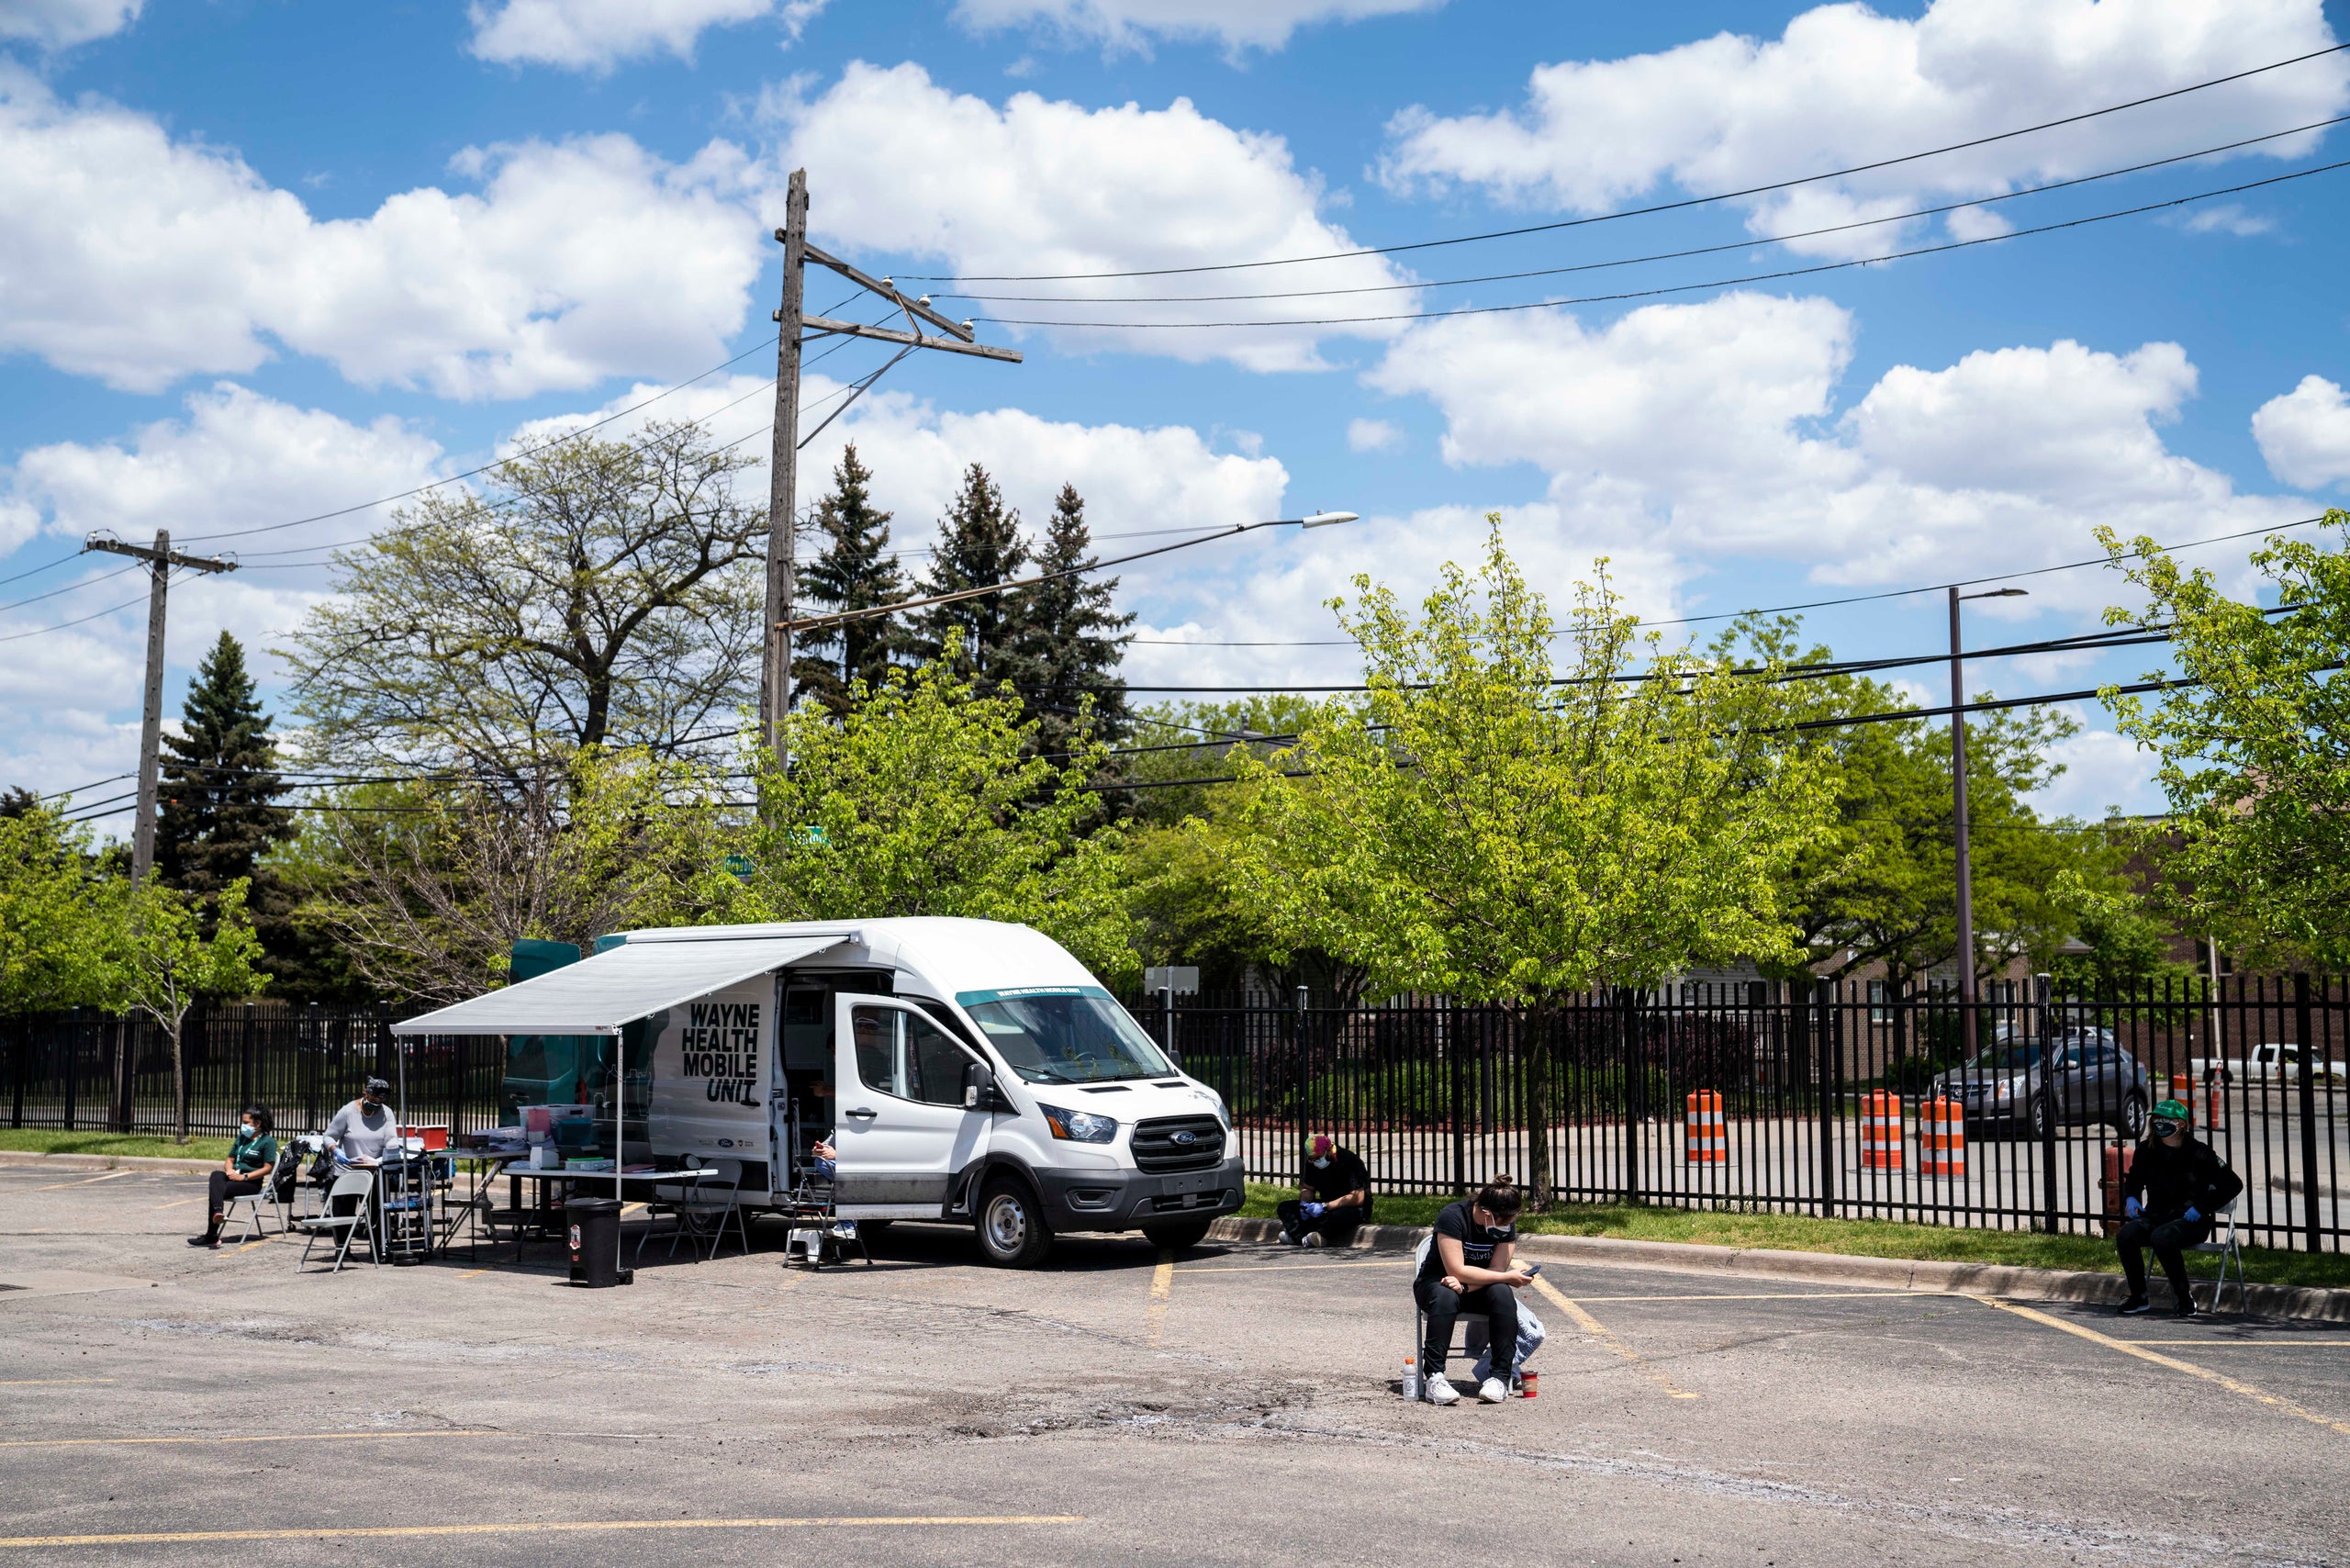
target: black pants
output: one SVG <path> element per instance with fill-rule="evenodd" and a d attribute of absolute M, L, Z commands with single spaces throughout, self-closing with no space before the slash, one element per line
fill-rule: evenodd
<path fill-rule="evenodd" d="M 1343 1247 L 1350 1244 L 1356 1231 L 1364 1221 L 1363 1209 L 1355 1205 L 1326 1210 L 1317 1219 L 1306 1219 L 1303 1214 L 1303 1200 L 1283 1200 L 1276 1205 L 1276 1215 L 1284 1231 L 1301 1239 L 1309 1231 L 1320 1231 L 1328 1246 Z"/>
<path fill-rule="evenodd" d="M 260 1192 L 267 1175 L 267 1171 L 256 1172 L 247 1178 L 232 1179 L 222 1170 L 216 1169 L 209 1173 L 208 1229 L 216 1234 L 220 1227 L 227 1198 L 256 1195 Z"/>
<path fill-rule="evenodd" d="M 2150 1246 L 2172 1289 L 2175 1302 L 2184 1304 L 2191 1300 L 2183 1249 L 2199 1244 L 2210 1236 L 2213 1226 L 2209 1217 L 2189 1221 L 2180 1217 L 2160 1222 L 2143 1215 L 2124 1224 L 2116 1235 L 2116 1243 L 2132 1297 L 2147 1294 L 2148 1277 L 2142 1249 Z"/>
<path fill-rule="evenodd" d="M 1457 1294 L 1444 1286 L 1440 1280 L 1415 1283 L 1415 1295 L 1427 1321 L 1421 1367 L 1424 1377 L 1444 1373 L 1460 1312 L 1482 1313 L 1489 1318 L 1493 1376 L 1507 1383 L 1514 1369 L 1518 1338 L 1517 1299 L 1513 1288 L 1497 1282 Z"/>

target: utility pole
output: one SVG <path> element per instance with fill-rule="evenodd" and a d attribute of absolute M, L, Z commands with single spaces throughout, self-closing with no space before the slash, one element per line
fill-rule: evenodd
<path fill-rule="evenodd" d="M 176 566 L 205 573 L 224 573 L 237 569 L 236 561 L 196 556 L 171 551 L 169 531 L 158 530 L 152 546 L 137 546 L 118 540 L 92 536 L 85 539 L 84 550 L 112 553 L 147 561 L 151 574 L 151 594 L 132 876 L 133 886 L 142 884 L 151 870 L 154 857 L 168 579 L 171 569 Z"/>
<path fill-rule="evenodd" d="M 1024 358 L 1017 351 L 977 343 L 971 321 L 956 322 L 930 308 L 928 296 L 908 300 L 887 277 L 877 278 L 807 242 L 808 196 L 805 168 L 790 173 L 784 225 L 773 233 L 785 251 L 780 308 L 773 314 L 779 330 L 770 480 L 770 535 L 767 574 L 765 651 L 761 687 L 762 735 L 779 769 L 788 766 L 784 722 L 791 705 L 791 653 L 796 573 L 795 501 L 797 453 L 856 401 L 883 372 L 916 349 L 932 349 L 1017 364 Z M 798 433 L 801 347 L 806 341 L 835 335 L 858 337 L 901 345 L 901 353 L 864 379 L 804 438 Z M 885 300 L 906 318 L 906 330 L 804 314 L 804 266 L 812 261 Z M 925 322 L 947 335 L 935 337 L 921 330 Z"/>

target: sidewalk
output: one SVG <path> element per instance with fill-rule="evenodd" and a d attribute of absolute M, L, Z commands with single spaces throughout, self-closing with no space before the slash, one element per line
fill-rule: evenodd
<path fill-rule="evenodd" d="M 1611 1238 L 1534 1234 L 1519 1239 L 1516 1255 L 1539 1260 L 1592 1263 L 1922 1292 L 2118 1306 L 2126 1297 L 2125 1281 L 2118 1274 Z M 2350 1292 L 2251 1283 L 2238 1306 L 2232 1281 L 2229 1300 L 2232 1310 L 2250 1316 L 2350 1324 Z M 1371 1225 L 1359 1229 L 1352 1250 L 1410 1252 L 1428 1232 L 1426 1227 Z M 1272 1242 L 1281 1235 L 1278 1220 L 1226 1216 L 1213 1223 L 1211 1238 L 1229 1241 Z M 2168 1305 L 2167 1286 L 2157 1276 L 2154 1294 L 2158 1307 Z"/>
<path fill-rule="evenodd" d="M 183 1172 L 206 1173 L 220 1166 L 220 1161 L 209 1159 L 76 1153 L 44 1153 L 22 1150 L 0 1150 L 0 1167 L 30 1167 L 64 1171 L 78 1170 L 145 1170 L 162 1172 Z"/>

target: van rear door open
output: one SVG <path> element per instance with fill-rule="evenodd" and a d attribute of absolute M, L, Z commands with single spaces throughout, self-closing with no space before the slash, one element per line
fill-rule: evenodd
<path fill-rule="evenodd" d="M 967 1069 L 979 1059 L 914 1005 L 894 999 L 842 993 L 835 1000 L 837 1204 L 844 1217 L 938 1217 L 946 1203 L 953 1176 L 985 1152 L 990 1113 L 963 1106 Z"/>

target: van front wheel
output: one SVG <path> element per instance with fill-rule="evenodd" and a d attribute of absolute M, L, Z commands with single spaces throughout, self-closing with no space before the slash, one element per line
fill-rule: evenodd
<path fill-rule="evenodd" d="M 987 1186 L 981 1197 L 977 1228 L 981 1248 L 989 1261 L 1002 1267 L 1029 1268 L 1040 1264 L 1051 1249 L 1052 1234 L 1041 1216 L 1036 1201 L 1023 1182 L 1001 1176 Z"/>

